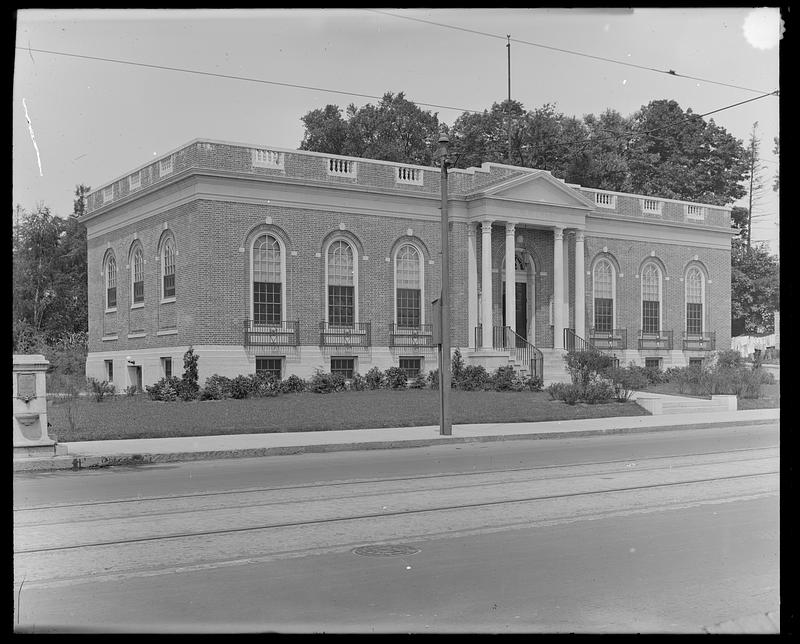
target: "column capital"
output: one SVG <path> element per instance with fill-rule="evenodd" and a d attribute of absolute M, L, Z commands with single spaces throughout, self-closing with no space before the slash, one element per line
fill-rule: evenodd
<path fill-rule="evenodd" d="M 518 223 L 515 221 L 507 221 L 505 224 L 505 228 L 506 236 L 513 236 L 515 232 L 515 227 Z"/>
<path fill-rule="evenodd" d="M 553 227 L 554 235 L 556 240 L 563 240 L 564 228 L 560 226 L 555 226 Z"/>
<path fill-rule="evenodd" d="M 583 243 L 585 238 L 585 233 L 583 229 L 576 229 L 576 242 Z"/>
<path fill-rule="evenodd" d="M 491 232 L 492 225 L 494 220 L 488 219 L 481 220 L 482 233 L 486 234 Z"/>

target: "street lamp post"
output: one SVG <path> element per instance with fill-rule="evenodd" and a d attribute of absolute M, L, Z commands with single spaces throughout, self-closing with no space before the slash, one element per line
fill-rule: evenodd
<path fill-rule="evenodd" d="M 447 171 L 449 163 L 448 154 L 449 137 L 443 132 L 438 139 L 438 153 L 440 157 L 441 177 L 441 207 L 442 281 L 440 301 L 441 309 L 441 356 L 439 374 L 440 404 L 440 435 L 452 435 L 452 423 L 450 409 L 450 391 L 451 387 L 450 368 L 451 361 L 450 352 L 449 277 L 449 227 L 447 207 L 448 194 L 447 177 Z"/>

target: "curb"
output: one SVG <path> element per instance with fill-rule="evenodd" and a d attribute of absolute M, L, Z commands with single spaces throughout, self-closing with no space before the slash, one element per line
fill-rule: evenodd
<path fill-rule="evenodd" d="M 148 454 L 137 453 L 108 456 L 86 456 L 72 455 L 33 459 L 14 459 L 14 472 L 41 472 L 61 470 L 75 471 L 116 466 L 131 466 L 175 462 L 292 455 L 333 452 L 426 447 L 437 445 L 492 442 L 511 440 L 540 440 L 628 434 L 738 426 L 743 424 L 752 425 L 773 424 L 775 418 L 716 422 L 711 421 L 698 423 L 675 425 L 594 429 L 541 433 L 508 434 L 479 436 L 455 436 L 419 439 L 342 443 L 317 444 L 295 446 L 251 448 L 232 450 L 221 450 Z"/>

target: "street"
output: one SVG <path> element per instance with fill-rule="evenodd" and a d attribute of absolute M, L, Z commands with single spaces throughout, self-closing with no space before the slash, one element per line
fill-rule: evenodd
<path fill-rule="evenodd" d="M 14 479 L 15 627 L 28 632 L 573 632 L 696 632 L 723 621 L 779 609 L 779 433 L 778 424 L 554 440 L 525 440 L 401 449 L 209 461 L 88 471 L 18 474 Z"/>

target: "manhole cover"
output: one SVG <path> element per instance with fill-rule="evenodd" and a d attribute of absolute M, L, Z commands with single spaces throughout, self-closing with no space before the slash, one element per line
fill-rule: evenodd
<path fill-rule="evenodd" d="M 418 553 L 420 549 L 405 545 L 369 545 L 355 548 L 352 553 L 363 556 L 384 557 L 411 555 Z"/>

